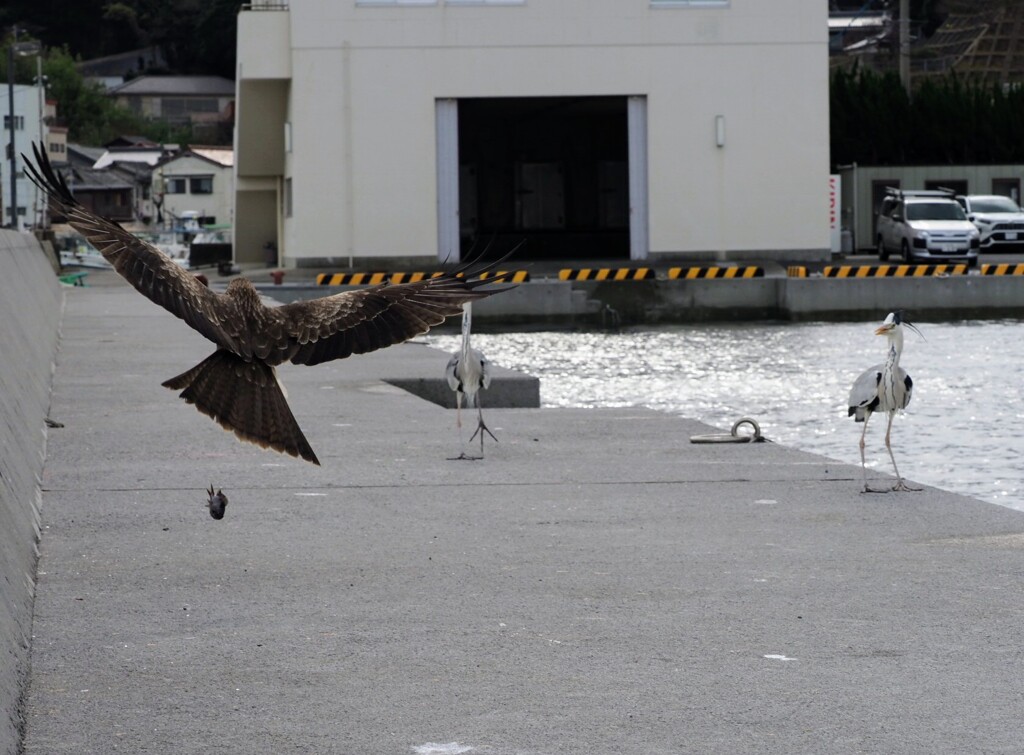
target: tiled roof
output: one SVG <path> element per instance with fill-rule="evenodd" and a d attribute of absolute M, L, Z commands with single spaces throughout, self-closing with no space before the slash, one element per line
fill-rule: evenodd
<path fill-rule="evenodd" d="M 147 95 L 172 96 L 205 96 L 232 97 L 235 93 L 235 84 L 232 80 L 217 76 L 141 76 L 110 90 L 110 94 L 130 96 Z"/>

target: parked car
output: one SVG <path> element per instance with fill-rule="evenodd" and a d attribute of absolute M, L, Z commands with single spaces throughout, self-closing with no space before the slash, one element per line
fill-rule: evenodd
<path fill-rule="evenodd" d="M 973 223 L 969 221 L 963 208 L 954 198 L 954 193 L 942 191 L 903 191 L 892 189 L 884 198 L 877 217 L 876 232 L 876 247 L 880 261 L 888 260 L 890 254 L 899 254 L 907 264 L 919 262 L 965 262 L 972 267 L 977 265 L 980 243 L 980 233 Z"/>
<path fill-rule="evenodd" d="M 1024 212 L 1015 201 L 1008 197 L 995 195 L 960 195 L 955 197 L 964 209 L 969 220 L 973 222 L 980 232 L 980 248 L 986 251 L 1024 251 Z"/>

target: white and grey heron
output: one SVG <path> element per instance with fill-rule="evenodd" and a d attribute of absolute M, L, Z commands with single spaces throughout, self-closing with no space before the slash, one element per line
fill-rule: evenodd
<path fill-rule="evenodd" d="M 859 443 L 865 492 L 888 492 L 872 488 L 868 485 L 865 461 L 865 439 L 868 421 L 873 412 L 885 412 L 888 416 L 885 443 L 898 481 L 891 489 L 895 491 L 916 491 L 921 489 L 908 486 L 899 473 L 891 447 L 890 438 L 893 419 L 897 411 L 905 409 L 911 400 L 913 384 L 911 377 L 899 364 L 903 346 L 903 327 L 908 327 L 920 335 L 920 331 L 904 318 L 902 312 L 898 310 L 888 314 L 882 325 L 875 330 L 875 335 L 885 335 L 889 341 L 886 361 L 870 368 L 856 379 L 850 391 L 848 416 L 855 416 L 855 421 L 865 423 Z"/>
<path fill-rule="evenodd" d="M 450 388 L 456 392 L 457 424 L 463 449 L 459 456 L 454 458 L 471 460 L 483 458 L 484 434 L 490 435 L 497 443 L 497 439 L 486 425 L 483 418 L 480 391 L 489 387 L 491 378 L 489 362 L 480 351 L 472 348 L 470 341 L 472 310 L 471 304 L 466 302 L 463 306 L 463 313 L 461 327 L 462 340 L 460 349 L 452 355 L 446 366 L 445 375 Z M 480 435 L 480 457 L 469 456 L 465 453 L 462 435 L 461 407 L 464 396 L 468 409 L 475 404 L 478 411 L 478 422 L 477 429 L 470 438 L 470 442 Z"/>

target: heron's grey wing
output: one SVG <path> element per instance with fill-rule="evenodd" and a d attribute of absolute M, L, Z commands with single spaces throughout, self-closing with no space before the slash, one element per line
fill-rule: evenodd
<path fill-rule="evenodd" d="M 347 291 L 331 296 L 287 304 L 274 310 L 282 317 L 283 335 L 293 342 L 294 353 L 291 357 L 292 363 L 310 365 L 372 351 L 402 342 L 426 332 L 450 316 L 462 314 L 462 303 L 487 297 L 506 288 L 479 289 L 491 280 L 472 280 L 446 275 L 441 277 L 397 285 L 386 284 L 366 289 Z"/>
<path fill-rule="evenodd" d="M 26 158 L 25 163 L 31 178 L 66 216 L 69 224 L 83 235 L 112 265 L 117 272 L 143 295 L 183 320 L 210 340 L 233 351 L 237 351 L 237 337 L 224 328 L 235 309 L 158 249 L 128 232 L 115 222 L 91 212 L 77 202 L 64 181 L 53 169 L 46 154 L 34 144 L 35 168 Z"/>
<path fill-rule="evenodd" d="M 474 349 L 473 354 L 474 358 L 477 359 L 481 369 L 481 385 L 483 389 L 488 389 L 492 378 L 490 367 L 490 362 L 486 358 L 482 352 Z"/>
<path fill-rule="evenodd" d="M 874 410 L 878 403 L 878 386 L 884 365 L 878 364 L 863 372 L 854 382 L 848 398 L 848 416 L 855 416 L 857 422 L 864 421 L 867 414 Z"/>
<path fill-rule="evenodd" d="M 461 382 L 457 374 L 457 369 L 459 364 L 460 356 L 460 352 L 455 352 L 451 357 L 448 362 L 445 369 L 445 376 L 448 384 L 452 391 L 458 391 L 460 387 Z"/>
<path fill-rule="evenodd" d="M 909 404 L 912 396 L 913 382 L 909 374 L 901 366 L 898 370 L 898 376 L 905 386 L 905 391 L 902 403 L 900 408 L 906 408 Z"/>

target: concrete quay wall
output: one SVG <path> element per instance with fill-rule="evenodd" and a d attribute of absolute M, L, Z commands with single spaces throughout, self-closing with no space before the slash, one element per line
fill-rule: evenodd
<path fill-rule="evenodd" d="M 502 294 L 474 304 L 474 325 L 479 332 L 497 328 L 568 328 L 726 321 L 784 320 L 789 321 L 875 319 L 892 309 L 906 309 L 919 321 L 976 318 L 1024 317 L 1024 275 L 967 275 L 902 277 L 828 278 L 822 277 L 790 278 L 782 274 L 753 278 L 610 280 L 602 281 L 556 280 L 538 277 Z M 282 302 L 318 297 L 350 288 L 298 283 L 279 286 L 256 283 L 263 293 Z"/>
<path fill-rule="evenodd" d="M 38 551 L 41 489 L 40 478 L 44 461 L 51 382 L 55 361 L 62 301 L 61 287 L 50 263 L 34 236 L 0 229 L 0 417 L 0 752 L 12 755 L 19 751 L 23 718 L 21 702 L 28 667 Z"/>
<path fill-rule="evenodd" d="M 591 310 L 612 307 L 626 324 L 648 324 L 731 320 L 736 321 L 781 320 L 789 321 L 873 319 L 892 309 L 908 309 L 916 320 L 987 319 L 1024 316 L 1024 276 L 995 276 L 960 275 L 944 277 L 866 278 L 846 279 L 773 277 L 738 279 L 576 283 L 576 287 L 586 287 Z"/>

